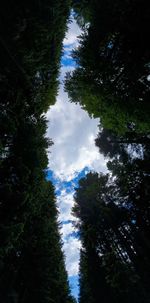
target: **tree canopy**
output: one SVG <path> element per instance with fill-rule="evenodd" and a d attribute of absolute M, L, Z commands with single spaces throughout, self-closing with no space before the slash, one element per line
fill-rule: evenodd
<path fill-rule="evenodd" d="M 74 215 L 79 219 L 78 226 L 82 243 L 82 250 L 80 256 L 80 293 L 79 302 L 86 302 L 89 296 L 89 302 L 99 302 L 100 300 L 107 303 L 120 301 L 125 302 L 149 302 L 149 288 L 148 284 L 150 271 L 149 252 L 149 216 L 148 211 L 149 207 L 149 203 L 143 195 L 135 186 L 143 186 L 142 180 L 135 181 L 135 185 L 131 183 L 131 178 L 128 185 L 128 172 L 124 173 L 124 181 L 123 183 L 118 172 L 114 173 L 116 178 L 114 179 L 108 174 L 106 175 L 94 173 L 90 173 L 84 178 L 79 181 L 79 186 L 76 190 L 75 197 L 75 204 L 73 208 Z M 140 206 L 137 200 L 142 202 Z"/>
<path fill-rule="evenodd" d="M 0 62 L 1 120 L 0 124 L 1 130 L 1 141 L 0 146 L 1 162 L 0 187 L 1 191 L 0 214 L 0 301 L 4 303 L 18 302 L 61 303 L 73 303 L 74 301 L 70 293 L 67 274 L 65 266 L 61 240 L 59 231 L 58 214 L 53 184 L 46 180 L 47 154 L 52 142 L 46 138 L 46 120 L 44 114 L 50 105 L 54 104 L 58 87 L 58 76 L 60 64 L 60 58 L 62 51 L 62 43 L 65 33 L 69 16 L 70 5 L 69 1 L 20 1 L 5 0 L 1 8 Z"/>
<path fill-rule="evenodd" d="M 138 132 L 149 132 L 149 112 L 150 114 L 149 103 L 150 88 L 149 81 L 149 66 L 150 52 L 148 42 L 148 38 L 150 34 L 148 25 L 150 20 L 150 7 L 148 1 L 128 1 L 122 2 L 119 0 L 112 1 L 96 0 L 94 1 L 73 1 L 76 17 L 84 30 L 79 41 L 79 47 L 73 51 L 73 57 L 77 63 L 77 68 L 72 73 L 68 73 L 66 77 L 66 89 L 72 102 L 79 102 L 84 109 L 92 116 L 96 117 L 100 117 L 103 127 L 113 130 L 120 134 L 125 134 L 131 127 Z"/>

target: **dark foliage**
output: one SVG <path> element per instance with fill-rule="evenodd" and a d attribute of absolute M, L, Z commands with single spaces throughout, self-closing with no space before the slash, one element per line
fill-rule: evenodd
<path fill-rule="evenodd" d="M 1 114 L 0 126 L 1 130 L 1 141 L 0 145 L 1 161 L 0 187 L 1 191 L 0 212 L 0 301 L 4 303 L 23 303 L 27 302 L 52 303 L 70 303 L 74 301 L 70 295 L 61 244 L 54 190 L 51 182 L 46 181 L 47 152 L 52 142 L 45 137 L 46 131 L 46 121 L 43 114 L 54 101 L 57 94 L 59 63 L 64 35 L 66 30 L 66 25 L 69 14 L 70 1 L 39 1 L 31 0 L 27 2 L 6 0 L 1 7 L 0 17 L 0 43 L 1 47 L 0 54 L 0 72 Z"/>
<path fill-rule="evenodd" d="M 78 226 L 83 247 L 80 257 L 80 293 L 79 302 L 83 303 L 88 301 L 89 302 L 112 302 L 116 303 L 120 301 L 125 303 L 130 302 L 144 303 L 149 302 L 149 290 L 150 266 L 149 253 L 150 255 L 149 228 L 150 217 L 149 210 L 149 186 L 145 179 L 150 179 L 143 173 L 143 177 L 137 160 L 137 166 L 135 169 L 135 163 L 127 162 L 122 167 L 121 163 L 115 163 L 114 171 L 112 168 L 113 175 L 117 178 L 113 179 L 108 175 L 99 175 L 96 173 L 89 173 L 85 178 L 80 180 L 79 186 L 76 190 L 75 197 L 75 205 L 73 209 L 73 213 L 79 220 Z M 132 179 L 134 173 L 138 176 L 136 169 L 137 169 L 142 178 Z M 128 170 L 125 171 L 125 167 L 130 166 L 130 176 Z M 143 184 L 145 189 L 145 195 L 143 195 Z M 131 167 L 133 171 L 131 174 Z"/>
<path fill-rule="evenodd" d="M 66 80 L 66 89 L 70 96 L 71 101 L 80 103 L 82 107 L 86 109 L 90 115 L 101 118 L 101 122 L 104 128 L 107 128 L 120 134 L 124 134 L 131 129 L 141 133 L 150 131 L 149 120 L 150 109 L 149 106 L 150 88 L 149 81 L 150 68 L 149 64 L 150 56 L 150 50 L 148 40 L 150 33 L 150 29 L 149 25 L 150 19 L 150 6 L 149 1 L 136 0 L 130 1 L 92 0 L 78 1 L 74 0 L 73 4 L 76 14 L 76 18 L 78 22 L 82 27 L 84 31 L 80 38 L 80 44 L 78 49 L 73 52 L 73 56 L 79 66 L 72 73 L 67 75 Z"/>
<path fill-rule="evenodd" d="M 78 49 L 74 50 L 72 55 L 78 66 L 73 72 L 66 75 L 65 87 L 70 97 L 71 102 L 79 103 L 92 117 L 100 117 L 100 131 L 95 141 L 100 151 L 108 161 L 107 165 L 109 171 L 108 175 L 93 173 L 89 173 L 85 178 L 81 179 L 75 193 L 75 204 L 73 210 L 74 215 L 78 218 L 78 226 L 83 247 L 80 256 L 80 290 L 79 303 L 109 303 L 128 302 L 148 303 L 150 299 L 149 285 L 150 273 L 150 208 L 149 200 L 150 192 L 150 179 L 149 166 L 150 128 L 149 119 L 150 109 L 149 105 L 150 89 L 149 80 L 150 68 L 149 64 L 150 56 L 150 50 L 148 40 L 150 33 L 150 6 L 149 1 L 91 0 L 73 0 L 73 6 L 75 13 L 75 17 L 79 25 L 83 29 L 83 33 L 80 38 Z"/>

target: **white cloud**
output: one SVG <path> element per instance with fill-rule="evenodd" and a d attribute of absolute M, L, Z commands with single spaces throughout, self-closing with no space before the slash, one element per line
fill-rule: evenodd
<path fill-rule="evenodd" d="M 71 20 L 71 24 L 70 22 L 68 26 L 68 32 L 67 30 L 66 36 L 63 42 L 64 46 L 67 45 L 71 44 L 75 44 L 77 46 L 78 41 L 77 43 L 78 38 L 77 37 L 81 35 L 81 30 L 78 25 L 77 25 L 75 20 L 74 20 L 72 16 Z"/>
<path fill-rule="evenodd" d="M 70 276 L 77 275 L 79 270 L 79 255 L 81 246 L 81 242 L 78 239 L 71 237 L 64 243 L 63 249 L 66 257 L 66 268 L 69 275 Z"/>
<path fill-rule="evenodd" d="M 46 116 L 49 122 L 48 125 L 47 136 L 53 140 L 54 144 L 50 149 L 49 158 L 49 168 L 53 171 L 55 176 L 59 181 L 57 185 L 57 190 L 61 189 L 60 182 L 73 180 L 77 174 L 87 167 L 87 170 L 104 171 L 106 170 L 106 162 L 101 154 L 99 154 L 98 149 L 94 144 L 94 140 L 99 130 L 98 126 L 99 122 L 99 119 L 91 119 L 88 114 L 78 104 L 70 103 L 67 95 L 64 91 L 63 85 L 61 83 L 56 103 L 51 107 Z M 71 234 L 75 230 L 73 226 L 69 221 L 65 224 L 62 224 L 61 231 L 64 243 L 63 248 L 66 258 L 66 266 L 69 276 L 73 276 L 78 274 L 79 264 L 79 253 L 81 246 L 81 242 Z M 74 203 L 74 192 L 72 189 L 69 193 L 65 190 L 61 190 L 61 192 L 57 198 L 57 202 L 59 210 L 59 218 L 60 222 L 74 220 L 74 218 L 71 213 L 71 210 Z M 78 41 L 77 36 L 81 36 L 81 31 L 74 20 L 69 25 L 69 30 L 63 42 L 64 44 L 64 58 L 70 58 L 70 53 L 72 49 L 78 46 Z M 63 82 L 66 71 L 71 71 L 75 68 L 72 66 L 62 66 L 60 72 L 60 82 Z"/>
<path fill-rule="evenodd" d="M 106 162 L 103 157 L 103 156 L 99 154 L 98 148 L 94 145 L 94 140 L 99 130 L 98 126 L 99 122 L 99 119 L 91 119 L 89 116 L 78 104 L 70 103 L 68 99 L 68 95 L 64 91 L 63 83 L 60 87 L 58 96 L 57 101 L 54 106 L 51 107 L 47 114 L 47 118 L 49 122 L 48 127 L 47 136 L 53 139 L 54 144 L 51 148 L 51 152 L 49 155 L 49 166 L 56 176 L 62 180 L 70 180 L 74 178 L 76 173 L 79 172 L 87 166 L 90 170 L 101 171 L 106 171 Z M 72 16 L 72 21 L 69 25 L 69 29 L 66 36 L 64 40 L 64 47 L 67 52 L 78 45 L 77 36 L 81 34 L 81 31 Z M 75 68 L 72 66 L 62 66 L 60 72 L 60 81 L 64 80 L 65 73 L 68 71 L 72 71 Z"/>
<path fill-rule="evenodd" d="M 49 155 L 49 165 L 51 170 L 53 170 L 55 175 L 62 180 L 70 180 L 74 178 L 76 173 L 87 167 L 92 170 L 101 171 L 106 170 L 106 162 L 101 154 L 100 156 L 98 149 L 95 145 L 94 140 L 99 130 L 98 126 L 99 122 L 99 119 L 91 119 L 87 113 L 77 104 L 69 103 L 67 94 L 63 91 L 63 87 L 61 85 L 57 101 L 54 106 L 51 107 L 47 114 L 47 117 L 49 121 L 47 135 L 54 141 L 54 145 L 51 148 L 51 152 Z"/>
<path fill-rule="evenodd" d="M 72 54 L 72 51 L 73 47 L 77 44 L 72 43 L 74 44 L 70 44 L 65 46 L 64 47 L 63 57 L 61 58 L 67 58 L 72 59 L 71 52 Z"/>
<path fill-rule="evenodd" d="M 74 66 L 61 66 L 60 72 L 60 76 L 59 79 L 61 84 L 64 84 L 62 83 L 64 80 L 66 72 L 70 72 L 74 70 Z M 60 93 L 58 98 L 62 95 Z M 61 92 L 62 94 L 64 93 L 62 92 Z M 61 91 L 61 88 L 60 89 Z"/>
<path fill-rule="evenodd" d="M 59 221 L 61 222 L 69 220 L 74 220 L 74 218 L 72 214 L 71 215 L 71 210 L 74 203 L 74 197 L 73 199 L 74 192 L 68 193 L 64 190 L 62 190 L 60 195 L 57 198 L 57 203 L 59 210 Z"/>
<path fill-rule="evenodd" d="M 70 223 L 62 224 L 61 232 L 62 234 L 62 238 L 65 240 L 67 236 L 71 235 L 75 230 L 75 228 L 72 223 L 68 222 Z"/>
<path fill-rule="evenodd" d="M 77 275 L 78 274 L 79 266 L 79 256 L 81 245 L 81 243 L 79 239 L 75 238 L 72 234 L 72 233 L 77 231 L 77 230 L 74 225 L 70 222 L 63 223 L 63 221 L 71 220 L 75 220 L 75 219 L 71 214 L 71 210 L 74 203 L 73 195 L 74 193 L 75 192 L 67 193 L 66 190 L 62 190 L 60 195 L 58 197 L 57 204 L 58 202 L 59 212 L 60 212 L 59 219 L 62 223 L 61 230 L 60 228 L 60 232 L 62 235 L 63 245 L 63 249 L 65 256 L 65 258 L 66 268 L 69 276 Z"/>

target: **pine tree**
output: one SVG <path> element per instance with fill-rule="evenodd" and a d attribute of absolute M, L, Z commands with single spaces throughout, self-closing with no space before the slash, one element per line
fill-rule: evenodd
<path fill-rule="evenodd" d="M 56 200 L 52 183 L 46 180 L 46 171 L 48 162 L 47 152 L 53 142 L 46 138 L 46 121 L 44 113 L 50 105 L 54 104 L 58 86 L 57 80 L 60 62 L 60 57 L 62 49 L 62 41 L 67 27 L 70 5 L 70 1 L 28 1 L 24 2 L 7 0 L 3 4 L 1 12 L 1 33 L 0 42 L 1 46 L 0 73 L 1 105 L 1 142 L 0 146 L 1 160 L 0 186 L 1 192 L 0 215 L 0 301 L 6 303 L 23 303 L 27 302 L 52 303 L 70 303 L 75 302 L 70 294 L 67 275 L 65 268 L 64 257 L 61 249 L 62 245 L 60 238 Z"/>

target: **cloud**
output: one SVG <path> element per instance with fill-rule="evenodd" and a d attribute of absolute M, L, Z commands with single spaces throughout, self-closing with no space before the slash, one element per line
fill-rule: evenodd
<path fill-rule="evenodd" d="M 49 172 L 49 177 L 52 177 L 54 183 L 56 187 L 57 185 L 57 204 L 59 211 L 59 222 L 61 222 L 60 229 L 60 233 L 62 237 L 63 243 L 63 250 L 65 255 L 65 259 L 66 267 L 68 274 L 69 278 L 75 275 L 78 275 L 79 265 L 79 255 L 81 246 L 81 242 L 78 238 L 78 231 L 74 224 L 77 220 L 71 213 L 72 207 L 74 204 L 74 187 L 78 186 L 78 180 L 80 177 L 85 175 L 88 169 L 84 169 L 80 174 L 76 176 L 77 177 L 69 182 L 62 182 L 58 179 L 54 179 L 52 176 L 51 172 Z M 74 291 L 76 294 L 76 297 L 78 292 L 78 287 L 75 282 L 74 285 Z M 73 287 L 71 284 L 71 288 Z"/>
<path fill-rule="evenodd" d="M 68 25 L 68 31 L 67 31 L 65 39 L 64 38 L 63 43 L 64 47 L 66 45 L 71 45 L 75 44 L 77 47 L 78 43 L 78 38 L 81 34 L 81 30 L 77 24 L 73 17 L 72 16 L 71 21 Z"/>
<path fill-rule="evenodd" d="M 63 243 L 63 249 L 65 256 L 66 269 L 70 278 L 72 276 L 78 274 L 79 266 L 79 256 L 81 245 L 81 244 L 80 240 L 76 237 L 77 230 L 73 224 L 73 220 L 74 222 L 75 220 L 74 216 L 71 213 L 72 207 L 74 203 L 74 197 L 73 199 L 74 191 L 74 186 L 76 183 L 76 179 L 71 182 L 58 182 L 57 185 L 57 190 L 61 190 L 60 191 L 59 195 L 57 195 L 57 203 L 59 211 L 59 220 L 61 223 L 60 234 L 61 232 Z"/>
<path fill-rule="evenodd" d="M 72 235 L 73 232 L 75 232 L 75 228 L 71 222 L 67 222 L 69 223 L 62 224 L 61 232 L 62 234 L 62 238 L 65 240 L 68 236 Z"/>
<path fill-rule="evenodd" d="M 69 65 L 71 66 L 66 65 L 68 66 L 63 65 L 62 67 L 61 65 L 59 80 L 61 84 L 61 87 L 62 86 L 65 76 L 66 72 L 72 72 L 74 69 L 74 65 Z M 60 88 L 59 92 L 60 92 L 61 88 L 60 86 Z M 58 99 L 60 96 L 60 94 L 59 94 Z"/>
<path fill-rule="evenodd" d="M 59 92 L 58 96 L 57 101 L 54 106 L 51 107 L 47 114 L 48 124 L 47 136 L 53 139 L 54 144 L 51 148 L 51 152 L 49 155 L 49 166 L 56 176 L 62 180 L 70 180 L 74 178 L 77 172 L 78 173 L 86 167 L 87 167 L 91 170 L 102 171 L 106 171 L 106 162 L 103 156 L 99 153 L 98 149 L 95 145 L 94 140 L 99 130 L 98 126 L 99 122 L 99 119 L 91 119 L 88 114 L 78 104 L 70 103 L 67 95 L 63 90 L 63 86 L 61 86 Z"/>
<path fill-rule="evenodd" d="M 72 214 L 71 215 L 71 210 L 74 203 L 74 197 L 73 199 L 74 192 L 75 191 L 73 191 L 69 193 L 66 192 L 66 190 L 62 190 L 60 194 L 57 198 L 57 203 L 59 211 L 59 221 L 61 222 L 69 220 L 74 220 L 74 218 Z"/>
<path fill-rule="evenodd" d="M 77 104 L 69 102 L 68 95 L 64 91 L 63 83 L 61 83 L 58 96 L 55 105 L 51 107 L 47 114 L 48 124 L 47 136 L 53 139 L 54 144 L 51 148 L 51 152 L 49 155 L 49 167 L 55 174 L 56 178 L 60 178 L 61 181 L 74 179 L 77 173 L 78 173 L 86 167 L 91 170 L 100 171 L 106 171 L 106 162 L 101 154 L 99 154 L 98 148 L 94 145 L 94 140 L 99 130 L 98 126 L 99 122 L 99 119 L 91 119 L 87 113 Z M 64 81 L 65 72 L 74 70 L 74 61 L 70 57 L 71 50 L 78 45 L 78 41 L 77 36 L 81 34 L 81 31 L 73 18 L 73 13 L 71 17 L 72 22 L 68 25 L 68 31 L 64 40 L 64 54 L 62 58 L 62 64 L 60 72 L 60 82 Z"/>
<path fill-rule="evenodd" d="M 49 161 L 49 177 L 53 182 L 55 186 L 57 197 L 57 203 L 59 211 L 59 220 L 62 225 L 60 232 L 61 232 L 64 245 L 63 248 L 66 259 L 66 268 L 70 277 L 78 275 L 79 265 L 79 254 L 81 246 L 81 242 L 76 236 L 76 231 L 71 221 L 75 220 L 71 212 L 72 207 L 74 203 L 74 187 L 76 187 L 79 179 L 85 176 L 90 170 L 94 170 L 98 172 L 106 172 L 106 162 L 103 156 L 99 153 L 98 149 L 95 145 L 94 140 L 99 130 L 99 119 L 91 119 L 87 113 L 77 104 L 69 102 L 68 96 L 64 91 L 63 82 L 66 71 L 72 71 L 75 67 L 75 63 L 70 57 L 72 49 L 78 46 L 78 39 L 77 37 L 81 35 L 81 31 L 72 16 L 71 18 L 72 22 L 68 25 L 68 31 L 63 42 L 64 46 L 64 53 L 61 62 L 60 76 L 59 79 L 61 84 L 59 90 L 57 101 L 49 110 L 46 115 L 48 122 L 47 136 L 53 140 L 54 144 L 51 148 L 48 155 Z"/>
<path fill-rule="evenodd" d="M 69 240 L 65 241 L 64 244 L 63 248 L 66 258 L 66 268 L 69 275 L 69 276 L 73 276 L 78 274 L 79 268 L 79 256 L 81 245 L 81 243 L 77 238 L 71 237 L 70 236 Z"/>

